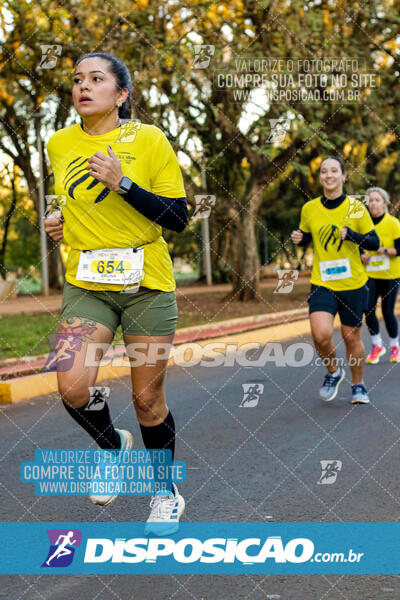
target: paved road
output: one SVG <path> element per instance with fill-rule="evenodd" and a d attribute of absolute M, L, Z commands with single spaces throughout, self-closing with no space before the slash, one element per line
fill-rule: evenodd
<path fill-rule="evenodd" d="M 177 458 L 187 461 L 189 480 L 180 488 L 186 500 L 185 521 L 397 521 L 399 517 L 399 462 L 400 456 L 399 365 L 391 365 L 385 356 L 381 365 L 367 367 L 366 381 L 371 393 L 372 405 L 354 406 L 350 404 L 350 386 L 348 378 L 342 385 L 339 396 L 332 404 L 321 404 L 316 393 L 324 373 L 322 367 L 278 367 L 269 362 L 265 367 L 171 367 L 167 379 L 167 395 L 178 427 Z M 210 600 L 263 600 L 270 597 L 285 600 L 387 600 L 400 598 L 400 580 L 394 576 L 117 576 L 3 576 L 0 588 L 0 600 L 65 600 L 78 597 L 88 600 Z M 19 465 L 22 460 L 31 460 L 37 447 L 84 447 L 88 440 L 61 407 L 55 395 L 18 405 L 5 407 L 0 411 L 0 468 L 2 521 L 37 521 L 146 520 L 148 499 L 121 497 L 108 508 L 95 507 L 84 497 L 34 497 L 32 485 L 19 483 Z M 129 378 L 111 381 L 113 416 L 116 424 L 130 428 L 139 441 L 140 435 L 130 403 Z M 241 409 L 242 383 L 262 383 L 265 387 L 257 407 Z M 333 485 L 318 485 L 321 460 L 342 460 L 342 469 Z M 309 337 L 284 343 L 284 350 L 294 341 L 310 342 Z"/>

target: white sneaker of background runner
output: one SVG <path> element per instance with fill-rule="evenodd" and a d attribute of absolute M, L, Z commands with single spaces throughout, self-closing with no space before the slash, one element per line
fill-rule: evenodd
<path fill-rule="evenodd" d="M 326 373 L 323 384 L 319 392 L 320 398 L 326 402 L 331 401 L 335 398 L 338 392 L 339 387 L 345 376 L 345 371 L 340 365 L 339 370 L 339 375 L 335 376 L 328 372 Z"/>
<path fill-rule="evenodd" d="M 174 494 L 166 495 L 157 495 L 152 497 L 150 504 L 151 511 L 144 530 L 145 535 L 154 535 L 158 536 L 172 534 L 179 530 L 179 520 L 185 509 L 185 501 L 178 491 L 177 486 L 173 483 Z"/>
<path fill-rule="evenodd" d="M 94 504 L 98 504 L 104 506 L 108 505 L 117 498 L 118 494 L 91 494 L 89 497 Z M 133 444 L 134 442 L 132 434 L 126 430 L 121 430 L 116 428 L 115 431 L 119 434 L 121 441 L 121 450 L 124 450 L 133 448 Z M 114 485 L 120 483 L 120 481 L 113 479 L 108 480 L 104 477 L 104 479 L 100 480 L 106 483 L 111 483 Z M 100 481 L 96 476 L 93 480 L 93 482 L 100 483 Z"/>

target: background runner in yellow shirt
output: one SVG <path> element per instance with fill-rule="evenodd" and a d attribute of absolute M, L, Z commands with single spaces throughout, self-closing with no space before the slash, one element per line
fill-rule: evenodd
<path fill-rule="evenodd" d="M 128 69 L 119 59 L 106 53 L 97 52 L 85 55 L 76 62 L 72 92 L 74 106 L 82 122 L 56 132 L 49 141 L 47 147 L 55 179 L 55 193 L 61 196 L 62 214 L 46 220 L 46 231 L 56 240 L 63 238 L 69 246 L 62 310 L 62 320 L 58 331 L 56 350 L 60 350 L 57 366 L 59 389 L 66 410 L 103 449 L 127 449 L 132 447 L 133 439 L 130 431 L 114 428 L 104 393 L 95 386 L 98 366 L 86 365 L 91 346 L 98 344 L 106 346 L 111 343 L 117 327 L 121 323 L 126 347 L 134 349 L 144 360 L 131 361 L 133 402 L 146 449 L 169 449 L 174 457 L 175 441 L 175 422 L 165 400 L 164 381 L 169 351 L 176 327 L 177 313 L 172 266 L 166 243 L 162 236 L 162 227 L 181 232 L 187 223 L 188 215 L 182 175 L 173 150 L 163 132 L 155 126 L 132 121 L 130 106 L 131 79 Z M 150 534 L 161 522 L 165 534 L 175 531 L 184 508 L 184 501 L 171 481 L 167 493 L 151 499 L 151 512 L 145 530 Z M 92 494 L 91 501 L 105 506 L 116 498 L 116 493 Z M 74 362 L 64 369 L 60 356 L 68 356 L 67 345 Z M 151 353 L 157 346 L 162 350 Z"/>
<path fill-rule="evenodd" d="M 363 248 L 378 249 L 379 243 L 370 215 L 363 203 L 345 194 L 342 189 L 346 178 L 345 168 L 341 159 L 335 156 L 330 156 L 322 161 L 320 169 L 320 181 L 323 187 L 323 195 L 306 203 L 302 209 L 299 229 L 292 232 L 291 239 L 295 244 L 306 245 L 312 240 L 314 253 L 309 304 L 311 330 L 316 350 L 328 370 L 320 391 L 320 398 L 326 401 L 331 401 L 336 397 L 339 386 L 345 375 L 344 368 L 338 364 L 333 336 L 334 316 L 339 313 L 341 324 L 341 330 L 346 349 L 346 355 L 352 374 L 352 403 L 368 403 L 369 399 L 363 380 L 363 371 L 365 351 L 361 338 L 362 317 L 367 304 L 368 290 L 366 285 L 367 277 L 360 256 L 359 247 L 362 242 Z"/>
<path fill-rule="evenodd" d="M 366 322 L 371 336 L 372 348 L 366 360 L 371 364 L 377 364 L 386 351 L 381 338 L 378 320 L 376 316 L 376 307 L 379 296 L 381 297 L 382 314 L 389 337 L 389 344 L 391 349 L 390 358 L 391 362 L 400 362 L 400 357 L 398 333 L 398 321 L 394 313 L 395 305 L 400 283 L 400 223 L 398 219 L 387 213 L 390 202 L 389 194 L 383 189 L 378 187 L 372 187 L 367 190 L 368 207 L 380 241 L 380 248 L 376 251 L 364 252 L 361 256 L 362 260 L 366 267 L 368 277 L 369 299 L 368 308 L 366 312 Z"/>

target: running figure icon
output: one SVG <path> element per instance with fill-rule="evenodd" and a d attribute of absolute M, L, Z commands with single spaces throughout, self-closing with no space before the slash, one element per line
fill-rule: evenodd
<path fill-rule="evenodd" d="M 67 335 L 58 333 L 56 336 L 56 342 L 54 350 L 49 355 L 48 360 L 44 367 L 43 371 L 50 371 L 54 370 L 59 371 L 68 371 L 72 366 L 75 355 L 75 351 L 80 350 L 82 343 L 82 339 L 76 335 L 71 334 Z"/>
<path fill-rule="evenodd" d="M 60 558 L 67 555 L 72 554 L 72 550 L 66 546 L 71 545 L 77 543 L 77 539 L 72 539 L 74 535 L 73 531 L 69 531 L 68 534 L 60 535 L 55 543 L 57 546 L 57 548 L 53 554 L 48 559 L 45 564 L 49 566 L 51 561 L 55 558 Z"/>

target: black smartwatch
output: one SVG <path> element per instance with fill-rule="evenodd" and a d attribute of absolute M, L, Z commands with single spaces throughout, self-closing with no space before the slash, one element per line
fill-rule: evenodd
<path fill-rule="evenodd" d="M 386 248 L 384 248 L 384 254 L 387 255 L 388 255 L 388 249 Z"/>
<path fill-rule="evenodd" d="M 122 195 L 128 193 L 133 183 L 132 180 L 125 176 L 123 176 L 119 184 L 119 188 L 118 193 Z"/>

